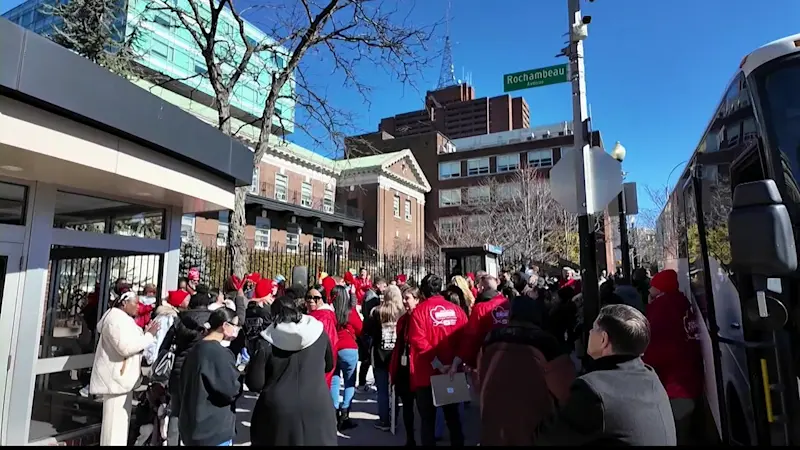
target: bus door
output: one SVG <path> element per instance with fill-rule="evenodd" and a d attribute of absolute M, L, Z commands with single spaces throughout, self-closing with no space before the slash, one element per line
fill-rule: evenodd
<path fill-rule="evenodd" d="M 708 259 L 708 241 L 705 216 L 711 207 L 704 198 L 702 185 L 703 167 L 692 162 L 688 177 L 683 185 L 682 192 L 685 232 L 684 249 L 688 262 L 689 289 L 698 320 L 698 338 L 702 349 L 705 370 L 705 399 L 713 419 L 716 431 L 723 444 L 730 444 L 729 432 L 723 373 L 723 367 L 718 339 L 719 331 L 714 300 L 712 273 L 708 268 L 713 268 Z"/>

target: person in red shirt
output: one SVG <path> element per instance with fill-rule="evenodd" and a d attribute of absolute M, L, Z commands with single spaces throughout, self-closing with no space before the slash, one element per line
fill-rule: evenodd
<path fill-rule="evenodd" d="M 477 368 L 477 356 L 487 335 L 494 329 L 507 326 L 510 312 L 510 301 L 498 291 L 498 280 L 492 276 L 486 275 L 481 280 L 482 289 L 470 314 L 468 322 L 463 331 L 458 353 L 459 359 L 455 362 L 462 362 L 470 367 Z M 455 372 L 459 364 L 453 364 L 450 372 Z"/>
<path fill-rule="evenodd" d="M 397 340 L 392 355 L 389 368 L 390 384 L 394 386 L 397 395 L 402 401 L 403 424 L 406 432 L 406 446 L 416 446 L 414 421 L 415 417 L 414 409 L 415 396 L 410 384 L 411 362 L 409 357 L 410 353 L 410 346 L 408 340 L 408 332 L 411 314 L 419 303 L 420 297 L 419 289 L 407 286 L 402 292 L 403 296 L 403 302 L 406 312 L 398 320 L 396 327 Z"/>
<path fill-rule="evenodd" d="M 697 318 L 693 305 L 679 289 L 678 274 L 673 270 L 665 270 L 656 274 L 650 282 L 650 303 L 647 307 L 646 313 L 651 329 L 650 343 L 643 357 L 644 362 L 653 367 L 664 387 L 670 400 L 677 434 L 678 445 L 690 444 L 691 416 L 704 389 L 704 368 L 698 330 Z"/>
<path fill-rule="evenodd" d="M 350 297 L 345 286 L 336 286 L 332 288 L 330 296 L 337 322 L 337 353 L 335 369 L 331 384 L 331 393 L 334 407 L 337 411 L 337 422 L 339 430 L 346 430 L 357 426 L 349 419 L 350 406 L 355 393 L 355 389 L 357 378 L 358 354 L 358 338 L 362 332 L 363 323 L 358 311 L 351 304 Z M 340 402 L 339 393 L 341 384 L 344 384 L 344 395 Z"/>
<path fill-rule="evenodd" d="M 157 305 L 157 290 L 155 284 L 146 284 L 143 290 L 143 295 L 139 297 L 139 304 L 136 318 L 135 319 L 137 325 L 144 329 L 151 320 L 152 313 Z"/>
<path fill-rule="evenodd" d="M 358 306 L 362 304 L 367 291 L 372 288 L 372 281 L 370 277 L 366 268 L 362 267 L 360 271 L 359 277 L 357 278 L 356 289 L 356 295 Z"/>
<path fill-rule="evenodd" d="M 319 290 L 312 288 L 306 293 L 305 304 L 309 315 L 320 321 L 323 325 L 323 329 L 330 341 L 333 354 L 337 354 L 338 335 L 337 328 L 337 318 L 333 306 L 325 303 L 322 294 Z M 329 388 L 331 387 L 335 367 L 325 375 L 326 381 Z"/>
<path fill-rule="evenodd" d="M 466 279 L 468 283 L 469 289 L 473 296 L 473 298 L 477 298 L 478 296 L 478 289 L 476 286 L 476 281 L 475 274 L 471 272 L 466 274 Z"/>
<path fill-rule="evenodd" d="M 448 373 L 450 365 L 454 363 L 457 351 L 457 343 L 461 335 L 461 331 L 467 321 L 466 315 L 462 309 L 442 297 L 442 279 L 434 274 L 428 274 L 421 282 L 420 289 L 423 300 L 411 314 L 408 332 L 408 339 L 410 346 L 410 371 L 411 389 L 415 391 L 417 406 L 421 420 L 421 445 L 426 446 L 435 446 L 435 436 L 436 407 L 434 406 L 430 378 L 434 375 Z M 459 415 L 458 404 L 443 405 L 443 410 L 448 427 L 452 446 L 464 446 L 464 438 Z"/>
<path fill-rule="evenodd" d="M 187 278 L 188 279 L 187 288 L 188 292 L 192 295 L 194 295 L 200 280 L 200 273 L 198 268 L 192 268 L 188 271 Z"/>

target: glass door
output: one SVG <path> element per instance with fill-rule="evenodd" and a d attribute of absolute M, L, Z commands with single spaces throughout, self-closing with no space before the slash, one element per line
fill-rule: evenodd
<path fill-rule="evenodd" d="M 14 315 L 19 297 L 19 287 L 22 277 L 22 261 L 21 257 L 22 245 L 5 243 L 0 242 L 0 437 L 7 436 L 6 429 L 6 404 L 7 400 L 6 389 L 10 383 L 10 378 L 6 376 L 10 371 L 10 366 L 13 362 L 12 347 L 14 328 Z M 4 445 L 4 441 L 0 439 L 0 445 Z"/>

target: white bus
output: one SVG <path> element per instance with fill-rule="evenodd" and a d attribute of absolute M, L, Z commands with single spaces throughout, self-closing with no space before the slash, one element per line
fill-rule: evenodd
<path fill-rule="evenodd" d="M 796 239 L 800 220 L 800 193 L 797 182 L 800 172 L 800 33 L 767 44 L 744 57 L 658 219 L 657 238 L 663 253 L 661 268 L 671 268 L 679 273 L 682 291 L 691 299 L 704 320 L 700 327 L 705 366 L 706 402 L 709 422 L 722 442 L 734 445 L 800 445 L 798 382 L 783 383 L 779 380 L 797 380 L 797 367 L 800 357 L 799 309 L 800 287 L 797 276 L 769 279 L 768 290 L 787 307 L 789 320 L 786 325 L 768 336 L 748 323 L 746 309 L 742 305 L 755 296 L 751 279 L 731 268 L 731 248 L 728 236 L 728 215 L 731 210 L 733 189 L 741 183 L 771 179 L 776 183 L 790 216 Z M 767 232 L 753 228 L 752 233 Z"/>

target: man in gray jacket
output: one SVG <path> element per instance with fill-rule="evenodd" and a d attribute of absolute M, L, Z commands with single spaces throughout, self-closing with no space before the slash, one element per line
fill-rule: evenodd
<path fill-rule="evenodd" d="M 574 381 L 571 387 L 569 399 L 554 420 L 541 427 L 535 441 L 536 445 L 582 446 L 587 445 L 602 446 L 606 445 L 643 446 L 676 446 L 676 432 L 670 403 L 665 389 L 654 371 L 643 363 L 641 357 L 650 342 L 650 326 L 644 315 L 629 305 L 613 304 L 602 308 L 590 331 L 587 352 L 592 359 L 588 372 Z"/>

